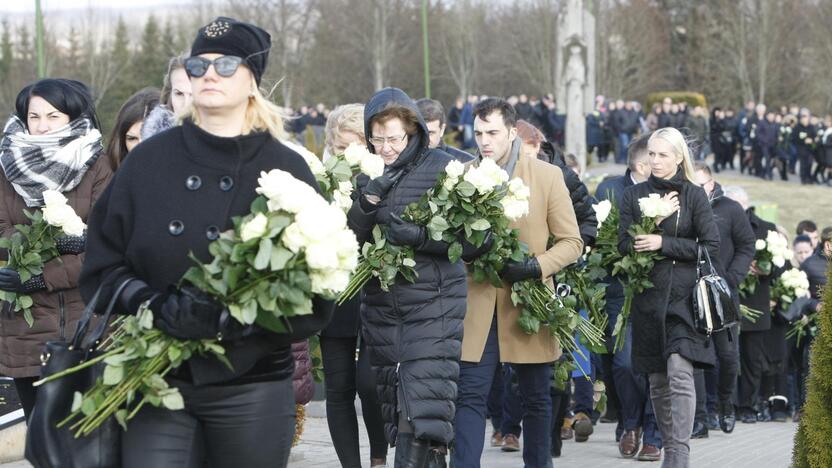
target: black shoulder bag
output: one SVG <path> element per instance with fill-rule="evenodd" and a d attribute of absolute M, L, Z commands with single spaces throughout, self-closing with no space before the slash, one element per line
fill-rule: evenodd
<path fill-rule="evenodd" d="M 694 325 L 698 332 L 709 336 L 713 333 L 725 329 L 738 321 L 738 312 L 731 295 L 731 291 L 726 281 L 718 275 L 712 264 L 708 251 L 700 245 L 698 249 L 697 262 L 697 280 L 693 294 Z M 703 250 L 707 264 L 707 269 L 703 269 L 702 254 Z"/>
<path fill-rule="evenodd" d="M 103 362 L 42 385 L 37 389 L 35 405 L 28 422 L 25 452 L 25 457 L 36 468 L 116 468 L 121 466 L 120 441 L 121 431 L 115 419 L 111 418 L 88 436 L 76 438 L 67 425 L 57 429 L 57 423 L 69 415 L 75 392 L 84 392 L 91 388 L 103 371 Z M 100 354 L 98 347 L 109 323 L 116 301 L 131 279 L 127 279 L 118 286 L 94 331 L 87 337 L 87 333 L 102 290 L 101 286 L 86 306 L 71 342 L 61 341 L 47 342 L 41 357 L 41 377 L 44 378 L 78 365 Z"/>

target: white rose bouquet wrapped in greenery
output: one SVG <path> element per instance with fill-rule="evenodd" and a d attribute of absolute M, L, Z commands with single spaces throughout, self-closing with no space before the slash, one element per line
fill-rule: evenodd
<path fill-rule="evenodd" d="M 255 199 L 247 216 L 233 219 L 233 227 L 208 246 L 214 260 L 205 265 L 193 256 L 196 265 L 186 272 L 182 279 L 227 306 L 231 316 L 243 325 L 255 324 L 270 331 L 287 332 L 285 318 L 313 313 L 313 295 L 334 300 L 345 287 L 357 263 L 358 247 L 355 235 L 347 227 L 345 214 L 340 208 L 329 203 L 312 188 L 286 172 L 276 169 L 261 175 Z M 53 380 L 102 361 L 106 364 L 103 375 L 87 393 L 76 394 L 71 413 L 59 426 L 67 424 L 78 435 L 87 435 L 113 415 L 123 427 L 145 403 L 173 410 L 183 409 L 183 400 L 177 389 L 168 386 L 164 375 L 196 354 L 211 354 L 226 362 L 222 344 L 215 340 L 180 340 L 169 336 L 154 328 L 152 312 L 144 306 L 137 315 L 123 318 L 102 348 L 102 355 L 77 367 L 51 376 L 42 382 Z"/>
<path fill-rule="evenodd" d="M 24 214 L 32 223 L 28 225 L 16 225 L 14 234 L 8 238 L 0 238 L 0 247 L 8 251 L 8 267 L 18 272 L 21 282 L 25 283 L 35 276 L 42 274 L 45 263 L 59 256 L 56 240 L 65 236 L 83 236 L 86 227 L 82 220 L 69 205 L 67 198 L 58 191 L 48 190 L 43 193 L 44 205 L 41 209 L 30 212 L 24 209 Z M 31 311 L 33 300 L 31 296 L 23 293 L 0 291 L 0 300 L 12 303 L 14 312 L 21 312 L 28 325 L 32 326 L 34 321 Z"/>
<path fill-rule="evenodd" d="M 788 242 L 781 234 L 776 231 L 768 231 L 766 239 L 757 239 L 755 246 L 756 250 L 754 260 L 757 269 L 765 276 L 770 275 L 774 267 L 780 268 L 784 266 L 787 260 L 793 258 L 793 251 L 788 247 Z M 742 298 L 754 293 L 760 280 L 758 275 L 752 274 L 748 274 L 738 289 Z"/>

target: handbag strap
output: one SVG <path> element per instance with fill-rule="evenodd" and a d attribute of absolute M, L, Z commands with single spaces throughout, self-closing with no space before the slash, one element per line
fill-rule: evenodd
<path fill-rule="evenodd" d="M 87 331 L 101 294 L 104 284 L 100 285 L 94 296 L 86 306 L 81 319 L 76 330 L 71 346 L 75 349 L 82 349 L 86 352 L 92 351 L 98 343 L 106 330 L 116 303 L 119 297 L 125 288 L 133 279 L 132 277 L 124 280 L 116 289 L 112 295 L 99 324 L 93 333 L 87 336 Z"/>
<path fill-rule="evenodd" d="M 707 248 L 703 248 L 702 245 L 698 245 L 697 262 L 697 274 L 699 278 L 701 275 L 702 254 L 704 251 L 706 261 L 711 275 L 718 275 L 714 267 L 709 254 Z"/>

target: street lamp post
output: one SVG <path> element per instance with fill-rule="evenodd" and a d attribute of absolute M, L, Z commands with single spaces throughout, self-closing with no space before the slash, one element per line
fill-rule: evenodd
<path fill-rule="evenodd" d="M 37 65 L 37 73 L 39 78 L 44 78 L 46 73 L 45 68 L 44 43 L 44 37 L 43 18 L 41 8 L 41 0 L 35 0 L 36 32 L 36 43 Z"/>

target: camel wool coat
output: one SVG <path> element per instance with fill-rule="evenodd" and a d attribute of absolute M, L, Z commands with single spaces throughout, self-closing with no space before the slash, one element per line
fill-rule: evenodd
<path fill-rule="evenodd" d="M 542 161 L 526 157 L 518 158 L 512 177 L 520 177 L 530 190 L 529 214 L 513 223 L 510 227 L 519 229 L 519 240 L 527 244 L 531 255 L 535 255 L 540 264 L 543 279 L 551 286 L 551 276 L 578 259 L 584 249 L 571 200 L 560 168 Z M 501 362 L 523 364 L 552 362 L 561 355 L 559 344 L 543 326 L 538 334 L 525 334 L 517 324 L 520 311 L 511 303 L 511 284 L 505 283 L 503 288 L 496 288 L 488 282 L 476 283 L 469 273 L 468 280 L 467 310 L 464 322 L 464 335 L 462 347 L 462 361 L 479 362 L 483 353 L 491 322 L 496 313 Z M 547 250 L 547 244 L 550 234 L 554 236 L 554 245 Z"/>

